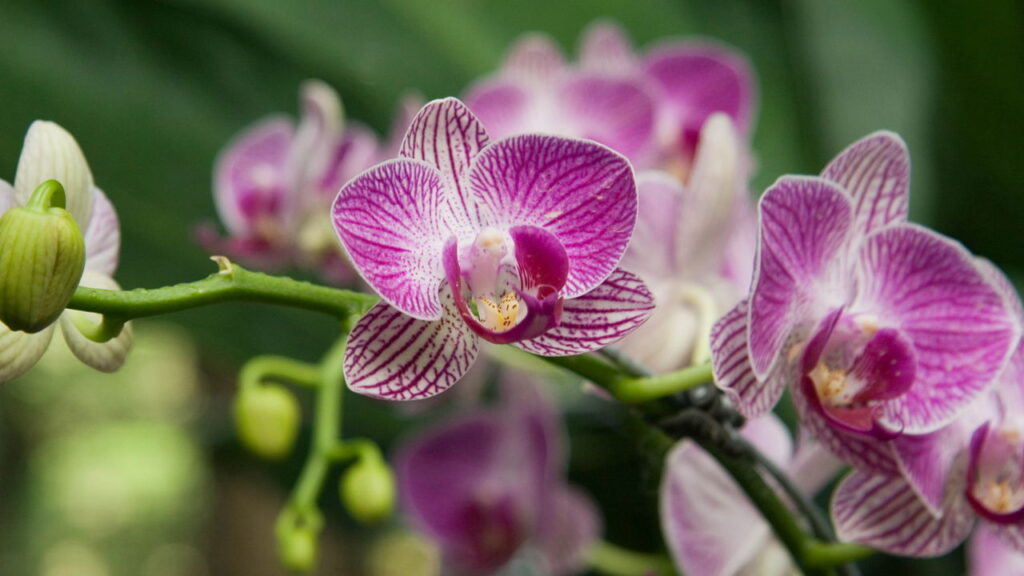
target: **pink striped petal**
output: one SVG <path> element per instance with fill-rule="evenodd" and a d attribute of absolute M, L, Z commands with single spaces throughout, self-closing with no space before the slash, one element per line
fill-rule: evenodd
<path fill-rule="evenodd" d="M 866 234 L 890 224 L 906 221 L 909 201 L 910 159 L 906 145 L 896 133 L 880 131 L 863 138 L 851 145 L 830 162 L 821 175 L 825 178 L 838 184 L 850 194 L 853 202 L 857 230 Z"/>
<path fill-rule="evenodd" d="M 480 212 L 480 222 L 504 229 L 518 225 L 538 226 L 552 232 L 562 243 L 570 258 L 571 268 L 564 292 L 566 298 L 578 297 L 596 287 L 615 269 L 627 246 L 635 225 L 637 209 L 637 193 L 631 166 L 626 158 L 603 146 L 593 142 L 538 135 L 524 135 L 504 139 L 486 148 L 474 161 L 469 174 L 469 187 Z"/>
<path fill-rule="evenodd" d="M 278 214 L 289 202 L 284 171 L 287 157 L 293 140 L 294 129 L 291 121 L 285 117 L 275 116 L 260 121 L 233 138 L 222 150 L 215 161 L 214 196 L 217 211 L 227 230 L 233 235 L 251 234 L 259 217 Z"/>
<path fill-rule="evenodd" d="M 119 262 L 120 242 L 120 226 L 116 211 L 105 194 L 98 188 L 94 188 L 94 203 L 91 220 L 84 236 L 86 251 L 86 269 L 95 271 L 111 277 L 116 270 Z"/>
<path fill-rule="evenodd" d="M 615 343 L 640 326 L 650 315 L 654 309 L 653 296 L 638 276 L 617 268 L 599 287 L 582 296 L 564 301 L 560 323 L 540 336 L 514 344 L 529 352 L 544 356 L 560 356 L 586 353 Z"/>
<path fill-rule="evenodd" d="M 539 534 L 535 536 L 536 545 L 540 552 L 546 569 L 544 573 L 553 576 L 567 576 L 580 573 L 586 566 L 587 555 L 592 545 L 597 542 L 601 534 L 601 521 L 599 513 L 593 502 L 582 492 L 570 486 L 564 486 L 552 495 L 548 506 L 546 522 Z"/>
<path fill-rule="evenodd" d="M 643 84 L 629 79 L 612 77 L 599 73 L 585 73 L 572 76 L 558 90 L 558 114 L 566 124 L 566 135 L 594 140 L 608 146 L 635 161 L 643 159 L 653 146 L 654 138 L 656 102 L 654 97 Z"/>
<path fill-rule="evenodd" d="M 885 404 L 884 422 L 889 428 L 915 434 L 927 433 L 948 424 L 993 381 L 1003 367 L 1019 336 L 1019 328 L 999 290 L 991 284 L 962 246 L 929 230 L 909 224 L 902 224 L 881 230 L 868 238 L 860 249 L 858 268 L 860 281 L 857 308 L 870 311 L 886 324 L 897 328 L 909 337 L 917 354 L 918 369 L 916 381 L 907 393 Z"/>
<path fill-rule="evenodd" d="M 475 221 L 472 201 L 466 188 L 465 179 L 472 161 L 488 143 L 488 136 L 483 126 L 466 105 L 454 98 L 431 101 L 423 107 L 413 120 L 400 148 L 400 156 L 424 161 L 439 171 L 446 199 L 445 217 L 450 219 L 449 225 L 460 233 L 460 237 L 469 234 Z"/>
<path fill-rule="evenodd" d="M 754 559 L 770 539 L 770 528 L 732 479 L 710 456 L 688 441 L 682 441 L 668 454 L 660 489 L 660 511 L 661 525 L 667 545 L 675 563 L 687 574 L 696 574 L 708 576 L 733 576 Z"/>
<path fill-rule="evenodd" d="M 445 193 L 441 175 L 423 162 L 401 159 L 383 163 L 362 174 L 342 188 L 334 202 L 332 212 L 334 228 L 358 272 L 383 299 L 406 314 L 422 320 L 436 320 L 443 315 L 438 293 L 443 273 L 441 262 L 443 245 L 450 233 L 444 226 L 441 216 Z"/>
<path fill-rule="evenodd" d="M 13 187 L 7 182 L 0 179 L 0 216 L 15 205 L 15 196 Z"/>
<path fill-rule="evenodd" d="M 502 76 L 518 82 L 533 84 L 541 84 L 553 82 L 568 69 L 561 50 L 551 37 L 540 33 L 530 33 L 522 36 L 515 42 L 506 55 L 504 63 L 500 72 Z"/>
<path fill-rule="evenodd" d="M 892 554 L 916 557 L 932 557 L 947 553 L 966 539 L 974 523 L 974 517 L 962 496 L 954 491 L 947 495 L 941 518 L 933 516 L 908 484 L 897 476 L 873 475 L 856 469 L 841 481 L 832 498 L 831 509 L 839 540 L 864 544 Z"/>
<path fill-rule="evenodd" d="M 1005 576 L 1013 574 L 1024 574 L 1024 535 L 1018 527 L 1014 531 L 1013 544 L 1007 542 L 1007 538 L 1003 535 L 1006 531 L 985 523 L 980 523 L 969 541 L 967 549 L 967 557 L 970 576 Z"/>
<path fill-rule="evenodd" d="M 724 391 L 740 413 L 749 418 L 753 418 L 769 412 L 777 403 L 781 397 L 786 385 L 785 381 L 781 378 L 769 376 L 762 381 L 755 375 L 751 366 L 748 351 L 748 302 L 744 300 L 713 325 L 710 337 L 715 384 Z"/>
<path fill-rule="evenodd" d="M 580 43 L 578 60 L 582 68 L 589 70 L 598 70 L 603 72 L 624 74 L 639 70 L 639 63 L 634 53 L 631 41 L 625 31 L 616 22 L 609 20 L 602 20 L 590 24 L 582 35 Z"/>
<path fill-rule="evenodd" d="M 536 125 L 544 123 L 537 110 L 538 95 L 527 90 L 519 83 L 503 78 L 486 80 L 471 87 L 465 98 L 465 103 L 485 126 L 490 137 L 498 139 L 543 128 Z"/>
<path fill-rule="evenodd" d="M 841 189 L 823 179 L 811 177 L 782 177 L 765 193 L 760 202 L 759 245 L 750 300 L 749 332 L 751 360 L 755 374 L 764 379 L 775 363 L 786 340 L 790 334 L 805 318 L 809 308 L 813 310 L 832 308 L 831 304 L 843 304 L 847 296 L 838 281 L 853 282 L 848 278 L 841 278 L 837 271 L 843 269 L 852 225 L 852 208 L 848 199 Z"/>
<path fill-rule="evenodd" d="M 676 268 L 678 244 L 670 239 L 678 237 L 678 225 L 685 200 L 683 187 L 680 181 L 666 172 L 656 171 L 645 171 L 637 174 L 638 204 L 638 215 L 636 228 L 632 237 L 627 251 L 623 258 L 623 265 L 652 281 L 675 278 L 680 270 Z"/>
<path fill-rule="evenodd" d="M 446 390 L 461 378 L 474 362 L 478 351 L 477 338 L 459 317 L 448 290 L 444 290 L 445 312 L 438 321 L 417 320 L 382 302 L 377 304 L 357 322 L 350 336 L 344 359 L 344 369 L 349 388 L 360 394 L 390 400 L 407 400 L 428 398 Z"/>

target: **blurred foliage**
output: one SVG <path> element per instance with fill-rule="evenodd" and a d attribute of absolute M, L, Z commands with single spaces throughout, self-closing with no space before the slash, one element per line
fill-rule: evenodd
<path fill-rule="evenodd" d="M 753 190 L 760 191 L 782 173 L 816 173 L 833 154 L 861 135 L 883 127 L 903 134 L 914 158 L 913 201 L 914 218 L 952 235 L 1014 273 L 1024 269 L 1024 253 L 1017 249 L 1012 234 L 1024 214 L 1024 171 L 1018 134 L 1024 125 L 1024 6 L 1015 0 L 929 2 L 786 0 L 593 1 L 589 2 L 434 0 L 323 1 L 235 0 L 88 0 L 8 0 L 0 5 L 0 110 L 0 177 L 12 180 L 23 133 L 34 118 L 57 120 L 79 138 L 97 180 L 120 210 L 124 233 L 122 265 L 118 277 L 125 287 L 155 286 L 201 277 L 215 269 L 190 239 L 195 224 L 216 218 L 209 186 L 216 151 L 238 130 L 266 113 L 295 112 L 297 84 L 306 77 L 320 77 L 339 89 L 349 115 L 385 132 L 400 94 L 415 89 L 428 98 L 461 93 L 474 78 L 494 68 L 511 40 L 527 29 L 548 31 L 571 53 L 582 27 L 599 16 L 620 21 L 641 47 L 661 38 L 696 34 L 718 37 L 749 54 L 759 77 L 761 105 L 754 144 L 759 166 Z M 331 321 L 298 312 L 234 304 L 173 316 L 198 338 L 204 359 L 225 374 L 247 357 L 262 353 L 286 354 L 314 362 L 329 345 L 335 328 Z M 649 507 L 654 488 L 628 451 L 628 440 L 614 435 L 606 409 L 582 407 L 574 417 L 574 474 L 605 501 L 610 537 L 641 547 L 653 537 L 651 531 L 630 532 L 625 526 L 653 519 Z M 390 440 L 397 435 L 394 416 L 384 418 L 380 406 L 360 398 L 347 404 L 348 430 Z M 123 395 L 146 394 L 166 378 L 158 374 L 140 378 Z M 36 393 L 99 397 L 90 385 Z M 104 409 L 116 410 L 117 403 L 104 395 Z M 73 546 L 60 553 L 73 558 L 82 552 Z M 152 405 L 138 415 L 154 416 Z M 872 572 L 891 564 L 871 564 Z"/>

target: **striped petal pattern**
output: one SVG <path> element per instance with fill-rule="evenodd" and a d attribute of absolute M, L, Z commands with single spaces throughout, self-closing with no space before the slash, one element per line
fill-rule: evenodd
<path fill-rule="evenodd" d="M 425 163 L 411 160 L 393 160 L 376 166 L 342 188 L 334 202 L 332 212 L 334 227 L 357 270 L 383 299 L 404 313 L 417 319 L 436 320 L 443 314 L 437 291 L 443 274 L 441 263 L 442 248 L 449 235 L 440 217 L 445 199 L 445 190 L 441 175 Z"/>
<path fill-rule="evenodd" d="M 749 359 L 747 322 L 748 318 L 747 301 L 744 300 L 713 325 L 710 338 L 713 367 L 716 385 L 725 392 L 741 414 L 749 418 L 753 418 L 769 412 L 780 399 L 786 384 L 782 378 L 770 376 L 761 381 L 754 373 Z"/>
<path fill-rule="evenodd" d="M 360 394 L 390 400 L 408 400 L 428 398 L 446 390 L 463 376 L 473 364 L 478 352 L 477 338 L 455 310 L 450 291 L 443 289 L 444 313 L 438 321 L 418 320 L 383 302 L 377 304 L 358 321 L 350 334 L 344 360 L 344 372 L 349 388 Z"/>
<path fill-rule="evenodd" d="M 909 203 L 910 160 L 906 145 L 898 135 L 887 131 L 880 131 L 861 139 L 848 147 L 830 162 L 821 175 L 845 189 L 853 201 L 857 230 L 866 234 L 890 224 L 906 221 Z"/>
<path fill-rule="evenodd" d="M 566 135 L 594 140 L 611 148 L 634 160 L 644 157 L 653 141 L 656 114 L 655 99 L 641 84 L 601 74 L 585 74 L 574 75 L 566 81 L 558 93 L 558 113 L 567 122 Z"/>
<path fill-rule="evenodd" d="M 852 206 L 842 190 L 823 179 L 810 177 L 783 177 L 767 190 L 760 203 L 759 240 L 757 259 L 749 306 L 749 330 L 751 361 L 755 373 L 763 379 L 775 363 L 784 343 L 794 328 L 803 320 L 804 308 L 816 298 L 845 299 L 843 286 L 829 287 L 828 269 L 842 269 L 852 224 Z"/>
<path fill-rule="evenodd" d="M 999 289 L 991 284 L 962 246 L 929 230 L 909 224 L 902 224 L 871 234 L 860 251 L 857 274 L 861 278 L 858 303 L 886 322 L 895 324 L 912 342 L 917 355 L 918 375 L 912 387 L 899 398 L 885 404 L 884 422 L 893 429 L 916 434 L 931 432 L 950 422 L 993 381 L 1003 367 L 1019 337 L 1017 325 Z"/>
<path fill-rule="evenodd" d="M 631 166 L 626 158 L 602 145 L 593 142 L 537 135 L 524 135 L 504 139 L 489 146 L 475 159 L 469 175 L 470 192 L 477 201 L 481 223 L 500 228 L 522 225 L 538 226 L 552 232 L 562 243 L 571 260 L 570 273 L 563 293 L 566 298 L 573 298 L 594 289 L 615 269 L 627 246 L 636 222 L 637 194 Z"/>
<path fill-rule="evenodd" d="M 889 553 L 917 557 L 930 557 L 945 554 L 957 546 L 966 538 L 974 524 L 974 517 L 962 495 L 953 491 L 948 494 L 943 516 L 937 517 L 932 514 L 906 482 L 896 476 L 874 475 L 856 469 L 841 481 L 833 496 L 831 510 L 839 540 L 861 543 Z"/>
<path fill-rule="evenodd" d="M 586 353 L 612 344 L 620 340 L 637 328 L 650 316 L 654 309 L 653 295 L 638 277 L 618 268 L 599 286 L 587 294 L 564 302 L 560 324 L 540 336 L 519 342 L 515 345 L 534 354 L 546 356 L 560 356 Z"/>

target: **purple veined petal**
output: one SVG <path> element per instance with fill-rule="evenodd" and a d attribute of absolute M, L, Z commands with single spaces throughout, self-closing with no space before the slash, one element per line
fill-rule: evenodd
<path fill-rule="evenodd" d="M 604 74 L 583 72 L 570 76 L 559 88 L 557 93 L 559 117 L 564 118 L 568 135 L 597 141 L 636 161 L 642 160 L 654 147 L 656 101 L 652 90 L 648 89 L 642 81 L 626 78 L 620 78 Z"/>
<path fill-rule="evenodd" d="M 1015 546 L 1008 543 L 1002 533 L 1007 531 L 985 523 L 980 523 L 975 530 L 969 541 L 967 548 L 967 557 L 970 576 L 1001 576 L 1024 573 L 1024 540 L 1019 529 L 1015 530 L 1019 544 Z"/>
<path fill-rule="evenodd" d="M 848 147 L 829 163 L 820 176 L 840 185 L 849 193 L 853 202 L 857 229 L 864 235 L 890 224 L 906 222 L 909 203 L 910 159 L 906 145 L 897 134 L 886 131 L 879 131 L 861 139 Z"/>
<path fill-rule="evenodd" d="M 499 290 L 499 295 L 469 293 L 464 284 L 464 273 L 461 268 L 456 237 L 451 237 L 445 245 L 443 263 L 450 292 L 456 295 L 454 302 L 457 311 L 468 328 L 477 335 L 492 343 L 507 344 L 534 337 L 545 332 L 558 323 L 561 317 L 563 300 L 559 291 L 561 287 L 544 284 L 527 291 L 523 285 L 529 282 L 564 281 L 564 271 L 568 266 L 568 258 L 560 244 L 550 233 L 535 227 L 518 227 L 521 244 L 515 246 L 517 260 L 521 261 L 519 286 L 511 285 L 509 291 Z M 500 299 L 490 300 L 489 304 L 495 315 L 490 321 L 495 323 L 490 326 L 482 313 L 474 313 L 467 300 L 477 298 L 478 309 L 484 303 L 480 297 Z M 513 298 L 505 310 L 495 310 L 499 307 L 506 307 L 506 298 Z M 554 273 L 548 272 L 543 268 L 551 268 Z"/>
<path fill-rule="evenodd" d="M 335 90 L 320 80 L 306 80 L 300 89 L 301 117 L 285 161 L 284 174 L 288 189 L 301 196 L 305 195 L 310 189 L 314 191 L 335 159 L 336 146 L 344 127 L 344 115 L 341 102 Z M 287 221 L 298 215 L 286 212 L 283 216 Z M 331 198 L 339 186 L 340 182 L 330 193 Z M 299 203 L 295 202 L 293 207 L 298 208 Z"/>
<path fill-rule="evenodd" d="M 522 84 L 506 78 L 486 79 L 469 89 L 464 101 L 487 129 L 490 136 L 497 139 L 537 130 L 544 130 L 543 125 L 540 101 L 547 96 L 527 89 Z"/>
<path fill-rule="evenodd" d="M 954 491 L 948 493 L 941 518 L 931 514 L 907 483 L 897 476 L 873 475 L 856 469 L 842 480 L 832 496 L 831 510 L 838 537 L 841 541 L 858 542 L 891 554 L 916 557 L 931 557 L 945 554 L 965 540 L 974 524 L 974 517 L 962 496 Z"/>
<path fill-rule="evenodd" d="M 781 177 L 762 197 L 759 207 L 759 244 L 750 299 L 748 324 L 751 361 L 755 374 L 763 379 L 775 364 L 787 339 L 808 313 L 846 303 L 847 291 L 852 291 L 853 278 L 843 278 L 852 226 L 852 208 L 846 195 L 835 185 L 817 177 Z"/>
<path fill-rule="evenodd" d="M 710 338 L 713 369 L 716 385 L 725 392 L 740 413 L 749 418 L 755 418 L 770 411 L 781 397 L 786 385 L 785 380 L 771 374 L 763 380 L 758 378 L 754 372 L 750 360 L 748 349 L 748 301 L 744 300 L 713 325 Z"/>
<path fill-rule="evenodd" d="M 968 404 L 986 389 L 1002 369 L 1018 341 L 1020 328 L 998 289 L 991 284 L 962 246 L 929 230 L 911 224 L 900 224 L 878 231 L 867 238 L 860 248 L 857 270 L 859 285 L 856 307 L 874 314 L 886 324 L 898 327 L 914 344 L 918 362 L 918 377 L 906 394 L 885 404 L 883 422 L 893 429 L 903 429 L 906 433 L 921 434 L 938 429 L 956 418 Z"/>
<path fill-rule="evenodd" d="M 315 179 L 315 190 L 323 195 L 326 200 L 332 199 L 341 187 L 357 175 L 381 161 L 391 158 L 382 156 L 377 136 L 368 128 L 357 122 L 348 122 L 341 138 L 325 145 L 331 152 Z"/>
<path fill-rule="evenodd" d="M 617 266 L 627 246 L 635 226 L 637 210 L 637 193 L 631 166 L 626 158 L 606 147 L 594 142 L 539 135 L 521 135 L 501 140 L 487 147 L 474 161 L 469 174 L 470 192 L 480 213 L 479 221 L 501 228 L 523 225 L 538 226 L 551 232 L 559 239 L 569 255 L 571 266 L 564 292 L 565 298 L 573 298 L 589 291 L 601 283 Z"/>
<path fill-rule="evenodd" d="M 755 83 L 751 69 L 745 58 L 733 50 L 710 43 L 670 43 L 651 50 L 646 57 L 644 65 L 647 76 L 660 86 L 665 107 L 669 113 L 672 130 L 683 146 L 691 149 L 707 117 L 714 112 L 724 112 L 732 118 L 741 133 L 748 134 L 751 125 L 756 95 Z"/>
<path fill-rule="evenodd" d="M 534 338 L 516 342 L 516 346 L 531 353 L 544 356 L 561 356 L 579 354 L 596 350 L 617 342 L 639 327 L 654 311 L 654 297 L 639 277 L 618 268 L 598 287 L 582 296 L 564 301 L 561 314 L 561 321 L 553 328 Z"/>
<path fill-rule="evenodd" d="M 131 322 L 125 324 L 117 336 L 104 342 L 95 342 L 81 333 L 79 324 L 89 324 L 98 325 L 102 320 L 102 315 L 69 309 L 60 316 L 59 322 L 64 339 L 72 353 L 85 364 L 101 372 L 114 372 L 122 367 L 133 344 L 134 338 Z M 110 290 L 120 290 L 118 283 L 103 273 L 87 269 L 80 280 L 80 286 Z"/>
<path fill-rule="evenodd" d="M 400 156 L 424 161 L 439 171 L 446 199 L 445 217 L 450 220 L 449 225 L 463 236 L 468 235 L 476 226 L 475 212 L 470 193 L 466 189 L 466 179 L 471 163 L 487 144 L 489 139 L 484 127 L 466 105 L 453 97 L 429 102 L 419 112 L 413 120 L 400 148 Z"/>
<path fill-rule="evenodd" d="M 36 333 L 29 333 L 18 331 L 12 331 L 0 321 L 0 384 L 11 381 L 23 374 L 33 367 L 47 350 L 52 339 L 56 325 L 52 325 Z"/>
<path fill-rule="evenodd" d="M 552 38 L 546 34 L 536 33 L 528 33 L 521 36 L 512 46 L 507 53 L 500 72 L 502 76 L 518 82 L 537 85 L 556 81 L 568 68 L 561 50 Z"/>
<path fill-rule="evenodd" d="M 543 530 L 535 538 L 535 543 L 541 554 L 546 568 L 545 574 L 553 576 L 567 576 L 580 573 L 586 566 L 586 555 L 590 548 L 600 537 L 602 528 L 600 516 L 596 506 L 585 494 L 575 488 L 566 486 L 557 491 L 549 504 L 547 522 Z"/>
<path fill-rule="evenodd" d="M 73 136 L 56 123 L 38 120 L 32 123 L 26 135 L 18 164 L 14 185 L 16 202 L 24 207 L 37 186 L 47 180 L 54 179 L 61 183 L 64 189 L 67 208 L 81 229 L 88 228 L 93 206 L 93 177 L 80 146 Z"/>
<path fill-rule="evenodd" d="M 814 496 L 826 486 L 845 468 L 845 464 L 835 456 L 802 427 L 798 433 L 798 440 L 796 449 L 787 471 L 799 489 L 810 496 Z"/>
<path fill-rule="evenodd" d="M 751 562 L 770 539 L 770 529 L 761 516 L 730 477 L 714 460 L 695 445 L 683 440 L 673 448 L 666 461 L 660 489 L 660 514 L 662 531 L 674 562 L 684 573 L 711 576 L 734 576 L 744 566 Z"/>
<path fill-rule="evenodd" d="M 404 313 L 417 319 L 436 320 L 443 315 L 438 293 L 443 275 L 441 259 L 443 246 L 449 233 L 442 220 L 445 192 L 441 174 L 423 162 L 400 159 L 383 163 L 363 173 L 342 188 L 333 204 L 332 215 L 334 227 L 357 271 L 383 299 Z"/>
<path fill-rule="evenodd" d="M 596 70 L 608 73 L 625 74 L 639 71 L 640 66 L 630 39 L 621 26 L 611 20 L 599 20 L 590 24 L 582 34 L 578 54 L 578 58 L 581 68 L 588 70 Z"/>
<path fill-rule="evenodd" d="M 84 235 L 86 251 L 86 269 L 95 271 L 111 277 L 116 270 L 119 262 L 120 242 L 120 225 L 116 211 L 106 195 L 98 188 L 94 188 L 94 205 L 90 222 Z"/>
<path fill-rule="evenodd" d="M 445 289 L 442 293 L 444 311 L 440 319 L 433 321 L 417 320 L 382 302 L 377 304 L 357 322 L 350 335 L 344 361 L 344 372 L 349 388 L 357 393 L 387 400 L 408 400 L 428 398 L 447 390 L 467 372 L 475 360 L 478 352 L 477 338 L 459 317 L 449 291 Z"/>
<path fill-rule="evenodd" d="M 0 216 L 9 209 L 15 206 L 15 196 L 13 187 L 4 180 L 0 179 Z"/>
<path fill-rule="evenodd" d="M 273 116 L 257 122 L 233 138 L 222 150 L 215 161 L 214 182 L 214 199 L 219 216 L 231 235 L 243 235 L 251 233 L 259 217 L 274 217 L 289 201 L 284 172 L 284 168 L 294 135 L 294 128 L 291 120 L 282 116 Z"/>
<path fill-rule="evenodd" d="M 676 268 L 677 256 L 677 243 L 665 240 L 677 237 L 679 221 L 685 201 L 683 187 L 680 181 L 666 172 L 656 171 L 645 171 L 637 173 L 638 207 L 637 224 L 626 253 L 623 257 L 622 264 L 651 282 L 674 279 L 680 271 Z"/>

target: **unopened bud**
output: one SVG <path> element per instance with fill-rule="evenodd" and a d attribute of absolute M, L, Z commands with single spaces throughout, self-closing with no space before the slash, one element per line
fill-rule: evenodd
<path fill-rule="evenodd" d="M 389 517 L 393 510 L 395 502 L 395 480 L 392 470 L 378 455 L 360 457 L 358 461 L 347 469 L 342 478 L 340 488 L 342 502 L 354 520 L 364 524 L 377 523 Z"/>
<path fill-rule="evenodd" d="M 85 262 L 85 243 L 81 230 L 69 212 L 64 209 L 65 202 L 63 186 L 56 181 L 50 180 L 39 185 L 33 193 L 27 206 L 12 208 L 0 216 L 0 319 L 9 329 L 27 332 L 38 332 L 53 323 L 67 306 L 83 274 Z"/>
<path fill-rule="evenodd" d="M 284 538 L 279 543 L 279 554 L 281 561 L 287 569 L 298 572 L 310 572 L 315 565 L 317 557 L 317 533 L 310 527 L 304 526 L 295 528 Z"/>
<path fill-rule="evenodd" d="M 286 457 L 291 451 L 297 435 L 300 416 L 300 411 L 297 401 L 287 389 L 276 385 L 264 385 L 241 391 L 236 398 L 234 409 L 237 429 L 241 442 L 251 451 L 264 458 L 274 460 Z"/>

